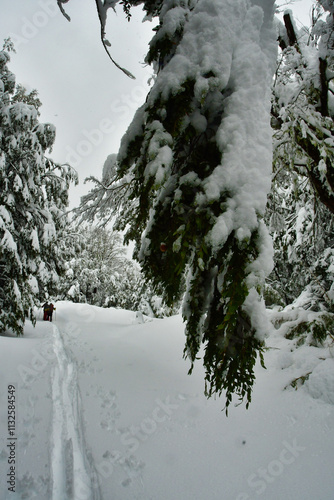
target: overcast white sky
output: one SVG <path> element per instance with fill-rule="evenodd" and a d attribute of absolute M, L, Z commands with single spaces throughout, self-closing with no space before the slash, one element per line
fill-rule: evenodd
<path fill-rule="evenodd" d="M 148 88 L 147 82 L 151 73 L 150 69 L 143 65 L 148 43 L 152 36 L 152 23 L 142 24 L 143 12 L 139 9 L 134 13 L 132 22 L 128 23 L 121 9 L 115 14 L 109 10 L 107 36 L 112 45 L 111 52 L 116 61 L 124 66 L 136 76 L 136 80 L 129 79 L 110 62 L 100 41 L 100 28 L 94 0 L 72 0 L 64 7 L 72 19 L 69 23 L 59 11 L 55 0 L 0 0 L 0 41 L 9 36 L 14 40 L 17 52 L 11 55 L 10 70 L 15 73 L 17 82 L 25 85 L 29 90 L 37 88 L 42 104 L 40 121 L 53 123 L 57 129 L 57 138 L 51 157 L 60 163 L 69 162 L 79 171 L 80 187 L 71 190 L 71 206 L 78 205 L 81 195 L 90 189 L 91 184 L 83 186 L 84 178 L 92 174 L 100 177 L 103 164 L 108 154 L 117 152 L 121 138 L 130 122 L 135 110 L 144 102 Z M 287 8 L 293 8 L 298 19 L 308 25 L 311 0 L 297 0 Z M 282 0 L 277 5 L 286 3 Z"/>

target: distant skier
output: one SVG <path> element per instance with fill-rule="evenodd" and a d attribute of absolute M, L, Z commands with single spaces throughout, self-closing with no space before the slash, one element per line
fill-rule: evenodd
<path fill-rule="evenodd" d="M 46 303 L 42 305 L 44 312 L 43 320 L 52 322 L 52 318 L 53 312 L 55 309 L 54 305 L 51 303 L 46 302 Z"/>
<path fill-rule="evenodd" d="M 43 308 L 44 313 L 43 318 L 43 320 L 46 321 L 48 320 L 48 314 L 49 308 L 50 306 L 48 302 L 47 302 L 42 306 Z"/>
<path fill-rule="evenodd" d="M 55 309 L 54 305 L 52 304 L 53 303 L 49 304 L 47 316 L 47 320 L 51 322 L 52 322 L 52 318 L 53 312 Z"/>

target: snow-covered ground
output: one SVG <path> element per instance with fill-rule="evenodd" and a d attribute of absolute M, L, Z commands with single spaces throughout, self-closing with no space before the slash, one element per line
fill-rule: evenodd
<path fill-rule="evenodd" d="M 178 316 L 162 320 L 142 321 L 132 312 L 59 302 L 53 324 L 39 320 L 35 329 L 27 322 L 24 337 L 0 336 L 0 455 L 1 499 L 76 500 L 203 500 L 334 500 L 334 360 L 330 349 L 305 348 L 293 349 L 294 341 L 285 340 L 280 329 L 272 332 L 265 359 L 267 370 L 257 366 L 257 379 L 250 408 L 231 406 L 229 416 L 225 416 L 223 399 L 207 400 L 203 394 L 203 372 L 200 360 L 192 376 L 186 375 L 190 364 L 182 359 L 184 341 L 182 319 Z M 312 372 L 308 379 L 297 391 L 289 386 L 292 380 Z"/>

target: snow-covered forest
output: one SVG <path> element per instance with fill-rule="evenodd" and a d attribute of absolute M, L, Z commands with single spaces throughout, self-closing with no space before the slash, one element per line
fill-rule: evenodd
<path fill-rule="evenodd" d="M 16 394 L 23 396 L 14 437 L 24 442 L 30 459 L 22 458 L 10 469 L 11 447 L 9 417 L 2 418 L 0 458 L 1 471 L 15 476 L 13 491 L 9 482 L 1 486 L 5 498 L 77 499 L 122 499 L 222 498 L 226 499 L 281 498 L 332 500 L 333 484 L 328 467 L 333 464 L 330 450 L 334 397 L 333 350 L 334 332 L 334 0 L 315 0 L 309 25 L 298 29 L 292 9 L 278 14 L 274 0 L 96 0 L 96 13 L 101 33 L 101 47 L 120 78 L 134 78 L 124 62 L 116 60 L 105 29 L 118 3 L 131 23 L 132 10 L 140 5 L 146 17 L 157 21 L 145 61 L 154 72 L 146 99 L 136 112 L 125 133 L 118 152 L 111 151 L 98 175 L 94 167 L 88 180 L 91 188 L 74 210 L 68 210 L 70 188 L 79 178 L 72 165 L 51 159 L 57 131 L 51 123 L 40 123 L 40 102 L 38 90 L 27 90 L 10 70 L 15 44 L 5 37 L 0 55 L 0 310 L 1 376 L 5 384 L 4 413 L 16 412 Z M 46 301 L 55 303 L 54 325 L 42 322 L 41 307 Z M 309 475 L 322 453 L 327 465 L 312 484 Z M 56 0 L 64 23 L 71 22 L 67 7 L 71 0 Z M 200 468 L 200 451 L 207 461 L 202 485 L 191 467 Z M 222 480 L 210 476 L 224 469 L 231 482 L 222 495 Z M 41 419 L 42 438 L 37 440 L 34 416 Z M 153 479 L 155 466 L 161 475 L 167 470 L 169 479 Z M 222 439 L 221 432 L 235 435 L 234 442 Z M 49 400 L 44 409 L 35 389 Z M 254 450 L 261 437 L 261 418 L 265 444 Z M 178 469 L 177 462 L 189 460 L 189 466 Z M 277 441 L 267 437 L 277 426 Z M 37 462 L 30 467 L 31 453 L 37 453 Z M 132 259 L 124 245 L 134 245 Z M 318 437 L 306 435 L 313 425 Z M 94 423 L 100 423 L 94 444 Z M 217 451 L 227 443 L 226 456 Z M 156 405 L 149 417 L 144 409 Z M 29 362 L 28 343 L 35 362 Z M 231 469 L 241 463 L 240 475 Z M 299 486 L 292 492 L 294 476 Z M 102 445 L 108 435 L 112 444 Z"/>

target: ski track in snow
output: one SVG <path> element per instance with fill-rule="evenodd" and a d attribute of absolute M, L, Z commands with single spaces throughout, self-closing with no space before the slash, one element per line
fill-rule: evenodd
<path fill-rule="evenodd" d="M 54 351 L 56 355 L 56 364 L 51 374 L 52 382 L 53 417 L 51 438 L 52 500 L 100 500 L 100 495 L 97 476 L 94 465 L 85 445 L 82 417 L 80 393 L 78 383 L 76 366 L 64 344 L 63 336 L 57 326 L 53 325 L 53 331 Z"/>

